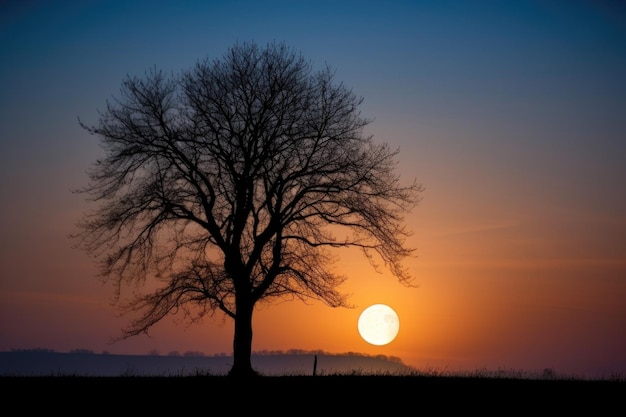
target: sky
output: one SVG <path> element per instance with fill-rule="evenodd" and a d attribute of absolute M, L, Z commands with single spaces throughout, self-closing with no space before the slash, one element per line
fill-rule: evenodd
<path fill-rule="evenodd" d="M 92 125 L 127 75 L 141 76 L 152 67 L 174 72 L 191 68 L 198 60 L 218 58 L 236 42 L 284 42 L 320 68 L 328 63 L 336 72 L 336 78 L 364 98 L 361 113 L 374 121 L 366 128 L 375 140 L 400 149 L 398 170 L 403 181 L 417 180 L 425 187 L 420 205 L 405 218 L 417 256 L 407 261 L 418 287 L 407 289 L 386 272 L 376 273 L 359 254 L 343 249 L 336 269 L 350 277 L 341 289 L 350 294 L 351 309 L 335 309 L 317 302 L 290 301 L 257 308 L 253 320 L 253 351 L 301 349 L 393 356 L 420 370 L 457 371 L 493 370 L 539 372 L 548 368 L 558 373 L 595 378 L 626 374 L 626 28 L 626 6 L 620 1 L 515 1 L 117 1 L 6 1 L 0 3 L 0 351 L 19 349 L 87 350 L 124 354 L 203 352 L 207 354 L 232 353 L 233 322 L 219 316 L 191 325 L 173 316 L 156 325 L 150 334 L 110 344 L 130 319 L 112 305 L 113 288 L 100 282 L 93 258 L 74 248 L 69 236 L 89 206 L 84 196 L 71 191 L 87 184 L 86 170 L 102 153 L 97 139 L 81 129 L 78 119 Z M 401 324 L 396 338 L 388 345 L 374 346 L 361 339 L 356 323 L 363 308 L 379 303 L 387 304 L 397 312 Z"/>

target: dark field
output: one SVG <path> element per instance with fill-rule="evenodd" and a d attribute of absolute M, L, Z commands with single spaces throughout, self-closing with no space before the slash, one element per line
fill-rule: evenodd
<path fill-rule="evenodd" d="M 550 372 L 533 376 L 520 373 L 482 372 L 464 374 L 414 373 L 399 362 L 375 357 L 318 354 L 317 375 L 312 375 L 314 355 L 254 356 L 254 364 L 263 376 L 238 381 L 225 375 L 230 357 L 160 357 L 39 352 L 0 352 L 0 380 L 5 408 L 18 412 L 39 411 L 46 414 L 56 412 L 66 415 L 136 414 L 147 415 L 182 415 L 199 414 L 204 416 L 251 415 L 256 413 L 294 416 L 315 414 L 321 417 L 340 415 L 377 415 L 470 414 L 509 416 L 528 415 L 623 415 L 626 408 L 626 378 L 579 379 Z M 285 373 L 273 374 L 277 369 L 291 369 Z M 367 369 L 375 369 L 384 373 L 372 374 Z"/>
<path fill-rule="evenodd" d="M 205 415 L 227 415 L 252 414 L 259 412 L 277 415 L 349 415 L 362 414 L 371 415 L 422 414 L 479 413 L 483 415 L 559 415 L 580 414 L 597 416 L 610 415 L 623 415 L 626 405 L 626 382 L 622 380 L 551 380 L 506 378 L 437 376 L 329 375 L 325 376 L 262 376 L 246 380 L 236 380 L 226 376 L 144 377 L 129 376 L 109 377 L 52 376 L 48 377 L 0 377 L 6 404 L 16 400 L 34 410 L 39 409 L 46 412 L 59 411 L 66 414 L 119 413 L 129 414 L 134 412 L 183 415 L 191 413 Z"/>

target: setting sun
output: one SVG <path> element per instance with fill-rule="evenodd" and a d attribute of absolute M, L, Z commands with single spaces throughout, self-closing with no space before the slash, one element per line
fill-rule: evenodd
<path fill-rule="evenodd" d="M 363 311 L 360 316 L 358 322 L 358 329 L 361 336 L 368 343 L 379 346 L 388 344 L 395 339 L 399 331 L 399 319 L 395 311 L 390 307 L 384 304 L 376 304 L 370 306 Z"/>

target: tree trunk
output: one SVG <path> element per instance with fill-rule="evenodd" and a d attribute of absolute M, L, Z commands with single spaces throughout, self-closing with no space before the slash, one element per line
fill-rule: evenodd
<path fill-rule="evenodd" d="M 233 360 L 233 364 L 228 375 L 234 377 L 250 377 L 259 375 L 253 368 L 251 363 L 252 345 L 252 320 L 253 306 L 251 302 L 246 302 L 238 301 L 236 314 L 234 322 Z"/>

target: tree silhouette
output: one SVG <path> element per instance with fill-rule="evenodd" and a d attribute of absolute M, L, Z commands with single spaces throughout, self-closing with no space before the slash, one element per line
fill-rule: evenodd
<path fill-rule="evenodd" d="M 118 339 L 145 333 L 166 315 L 180 311 L 191 323 L 220 311 L 234 320 L 233 361 L 230 376 L 248 376 L 257 374 L 251 364 L 253 311 L 258 302 L 288 298 L 321 300 L 331 307 L 348 307 L 347 296 L 336 289 L 347 277 L 332 273 L 332 247 L 359 247 L 375 268 L 381 261 L 400 282 L 410 285 L 412 278 L 400 261 L 414 252 L 404 244 L 409 233 L 403 225 L 403 216 L 418 203 L 422 189 L 415 181 L 402 187 L 395 172 L 397 151 L 384 144 L 376 144 L 362 130 L 371 121 L 361 117 L 358 107 L 363 101 L 335 79 L 329 66 L 317 71 L 299 54 L 283 44 L 271 43 L 262 48 L 253 43 L 234 44 L 220 59 L 199 61 L 193 68 L 171 76 L 152 68 L 141 78 L 128 76 L 122 84 L 120 97 L 108 102 L 96 126 L 79 125 L 99 138 L 106 156 L 88 169 L 89 184 L 76 192 L 86 193 L 98 207 L 78 221 L 77 246 L 98 258 L 102 279 L 114 282 L 116 300 L 124 312 L 137 314 Z M 159 283 L 122 304 L 121 290 L 124 284 L 147 282 Z"/>

